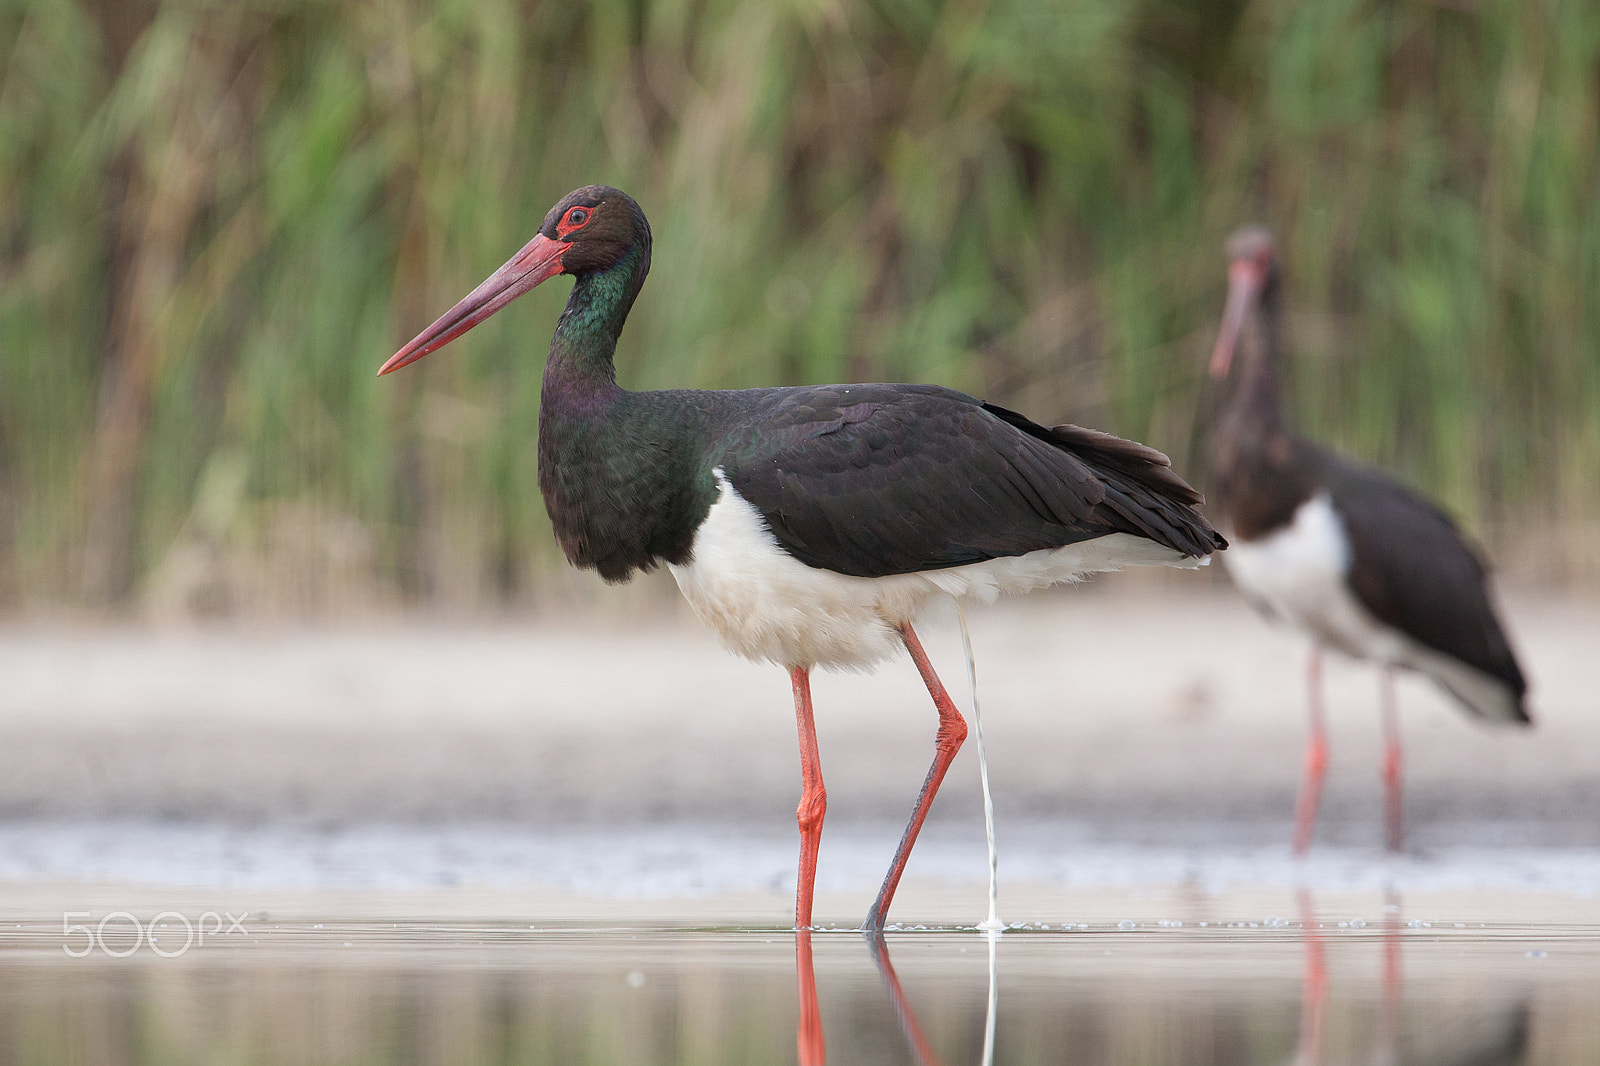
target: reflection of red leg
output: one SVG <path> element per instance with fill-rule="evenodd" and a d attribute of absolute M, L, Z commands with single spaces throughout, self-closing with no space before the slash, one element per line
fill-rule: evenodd
<path fill-rule="evenodd" d="M 1404 825 L 1401 781 L 1402 759 L 1401 740 L 1394 693 L 1393 668 L 1384 666 L 1381 671 L 1381 709 L 1385 739 L 1385 753 L 1383 774 L 1385 783 L 1386 841 L 1388 850 L 1395 853 L 1403 850 Z"/>
<path fill-rule="evenodd" d="M 1383 928 L 1384 958 L 1381 987 L 1381 1010 L 1378 1027 L 1377 1042 L 1378 1054 L 1373 1061 L 1398 1062 L 1396 1052 L 1403 993 L 1403 974 L 1401 954 L 1401 938 L 1400 897 L 1391 887 L 1385 890 L 1386 913 Z"/>
<path fill-rule="evenodd" d="M 899 632 L 934 701 L 940 720 L 936 736 L 936 752 L 913 811 L 884 882 L 863 926 L 864 931 L 880 931 L 910 853 L 941 782 L 967 734 L 966 725 L 936 674 L 912 627 L 907 623 Z"/>
<path fill-rule="evenodd" d="M 921 1066 L 937 1066 L 937 1062 L 891 963 L 886 942 L 880 931 L 868 931 L 866 936 L 872 956 L 887 987 L 898 1018 L 915 1060 Z"/>
<path fill-rule="evenodd" d="M 798 928 L 796 932 L 796 966 L 799 1002 L 799 1021 L 797 1037 L 799 1066 L 823 1066 L 826 1058 L 825 1042 L 815 981 L 810 929 Z"/>
<path fill-rule="evenodd" d="M 826 794 L 821 773 L 807 668 L 798 666 L 791 670 L 798 727 L 802 777 L 802 794 L 797 812 L 801 841 L 796 903 L 796 928 L 802 930 L 811 928 L 815 875 L 822 827 L 826 809 Z"/>
<path fill-rule="evenodd" d="M 1302 936 L 1305 947 L 1305 968 L 1303 978 L 1298 1063 L 1314 1066 L 1320 1065 L 1323 1027 L 1327 994 L 1325 950 L 1309 891 L 1301 889 L 1298 894 L 1302 924 Z"/>
<path fill-rule="evenodd" d="M 1304 854 L 1310 845 L 1321 797 L 1328 753 L 1321 693 L 1321 650 L 1314 647 L 1308 661 L 1308 697 L 1310 720 L 1310 733 L 1306 750 L 1301 791 L 1297 805 L 1294 850 L 1296 854 Z"/>

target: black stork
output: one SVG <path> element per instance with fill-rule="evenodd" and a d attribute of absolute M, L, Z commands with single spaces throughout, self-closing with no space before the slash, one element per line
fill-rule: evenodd
<path fill-rule="evenodd" d="M 810 928 L 816 860 L 826 805 L 808 676 L 813 667 L 864 668 L 907 650 L 932 696 L 939 716 L 936 754 L 886 879 L 865 922 L 867 931 L 880 931 L 908 856 L 944 774 L 968 731 L 911 627 L 921 605 L 937 593 L 980 598 L 1041 588 L 1089 572 L 1136 564 L 1196 565 L 1225 544 L 1195 507 L 1202 498 L 1171 470 L 1165 455 L 1145 446 L 1074 426 L 1047 427 L 959 392 L 928 385 L 860 384 L 725 391 L 626 391 L 616 384 L 613 356 L 619 333 L 650 268 L 651 234 L 645 215 L 627 194 L 598 184 L 575 190 L 552 207 L 534 238 L 476 289 L 388 360 L 383 375 L 437 350 L 553 275 L 576 278 L 551 342 L 543 377 L 538 446 L 539 484 L 558 540 L 572 563 L 615 583 L 665 563 L 697 615 L 736 653 L 784 666 L 792 677 L 801 752 L 802 796 L 797 814 L 802 840 L 796 907 L 797 928 Z"/>
<path fill-rule="evenodd" d="M 1211 376 L 1230 387 L 1212 444 L 1218 515 L 1232 545 L 1223 558 L 1236 585 L 1258 612 L 1306 632 L 1313 640 L 1308 673 L 1310 733 L 1296 818 L 1295 849 L 1302 854 L 1309 846 L 1326 768 L 1327 750 L 1321 694 L 1321 652 L 1326 647 L 1380 665 L 1388 848 L 1402 848 L 1401 750 L 1391 674 L 1396 667 L 1427 675 L 1477 721 L 1526 725 L 1531 722 L 1524 704 L 1527 685 L 1491 603 L 1484 565 L 1441 510 L 1380 472 L 1354 463 L 1295 434 L 1286 426 L 1280 403 L 1281 285 L 1276 243 L 1265 230 L 1247 227 L 1228 241 L 1229 289 L 1223 320 L 1210 365 Z"/>

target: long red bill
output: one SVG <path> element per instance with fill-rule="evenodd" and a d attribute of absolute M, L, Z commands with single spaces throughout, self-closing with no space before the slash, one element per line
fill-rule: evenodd
<path fill-rule="evenodd" d="M 1229 290 L 1219 334 L 1210 361 L 1210 375 L 1219 380 L 1227 377 L 1245 318 L 1258 297 L 1265 279 L 1264 271 L 1259 265 L 1249 259 L 1239 259 L 1231 263 L 1229 271 Z"/>
<path fill-rule="evenodd" d="M 515 255 L 469 294 L 392 356 L 378 371 L 380 377 L 419 359 L 451 342 L 497 312 L 513 300 L 563 270 L 562 256 L 570 247 L 569 243 L 548 238 L 541 233 L 537 235 Z"/>

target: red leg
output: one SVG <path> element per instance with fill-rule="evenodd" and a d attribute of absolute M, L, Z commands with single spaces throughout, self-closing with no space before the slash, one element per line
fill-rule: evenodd
<path fill-rule="evenodd" d="M 1381 709 L 1385 739 L 1385 755 L 1383 773 L 1385 784 L 1386 840 L 1388 851 L 1397 853 L 1403 850 L 1404 828 L 1401 773 L 1402 767 L 1402 749 L 1394 691 L 1393 669 L 1385 666 L 1381 672 Z"/>
<path fill-rule="evenodd" d="M 822 827 L 827 805 L 814 722 L 807 667 L 798 666 L 791 669 L 791 678 L 795 699 L 802 773 L 802 793 L 797 812 L 801 841 L 796 903 L 796 928 L 802 930 L 811 928 L 815 875 Z"/>
<path fill-rule="evenodd" d="M 936 737 L 936 752 L 913 811 L 884 882 L 863 926 L 866 932 L 880 931 L 912 848 L 943 778 L 967 734 L 967 726 L 940 681 L 912 628 L 907 623 L 899 632 L 934 701 L 940 719 Z"/>
<path fill-rule="evenodd" d="M 1303 855 L 1310 845 L 1321 797 L 1328 753 L 1322 702 L 1320 649 L 1314 647 L 1308 661 L 1308 697 L 1310 720 L 1310 733 L 1306 750 L 1301 791 L 1297 805 L 1294 850 L 1296 854 Z"/>
<path fill-rule="evenodd" d="M 825 1041 L 815 980 L 810 929 L 799 927 L 796 931 L 796 965 L 799 1000 L 799 1021 L 797 1034 L 798 1060 L 800 1066 L 823 1066 L 826 1058 Z"/>

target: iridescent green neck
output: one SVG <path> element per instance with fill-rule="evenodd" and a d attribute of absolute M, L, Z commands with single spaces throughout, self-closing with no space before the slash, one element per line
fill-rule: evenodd
<path fill-rule="evenodd" d="M 612 383 L 615 377 L 613 359 L 616 343 L 643 279 L 638 267 L 642 253 L 636 245 L 608 269 L 578 276 L 552 339 L 546 376 L 566 380 Z"/>

